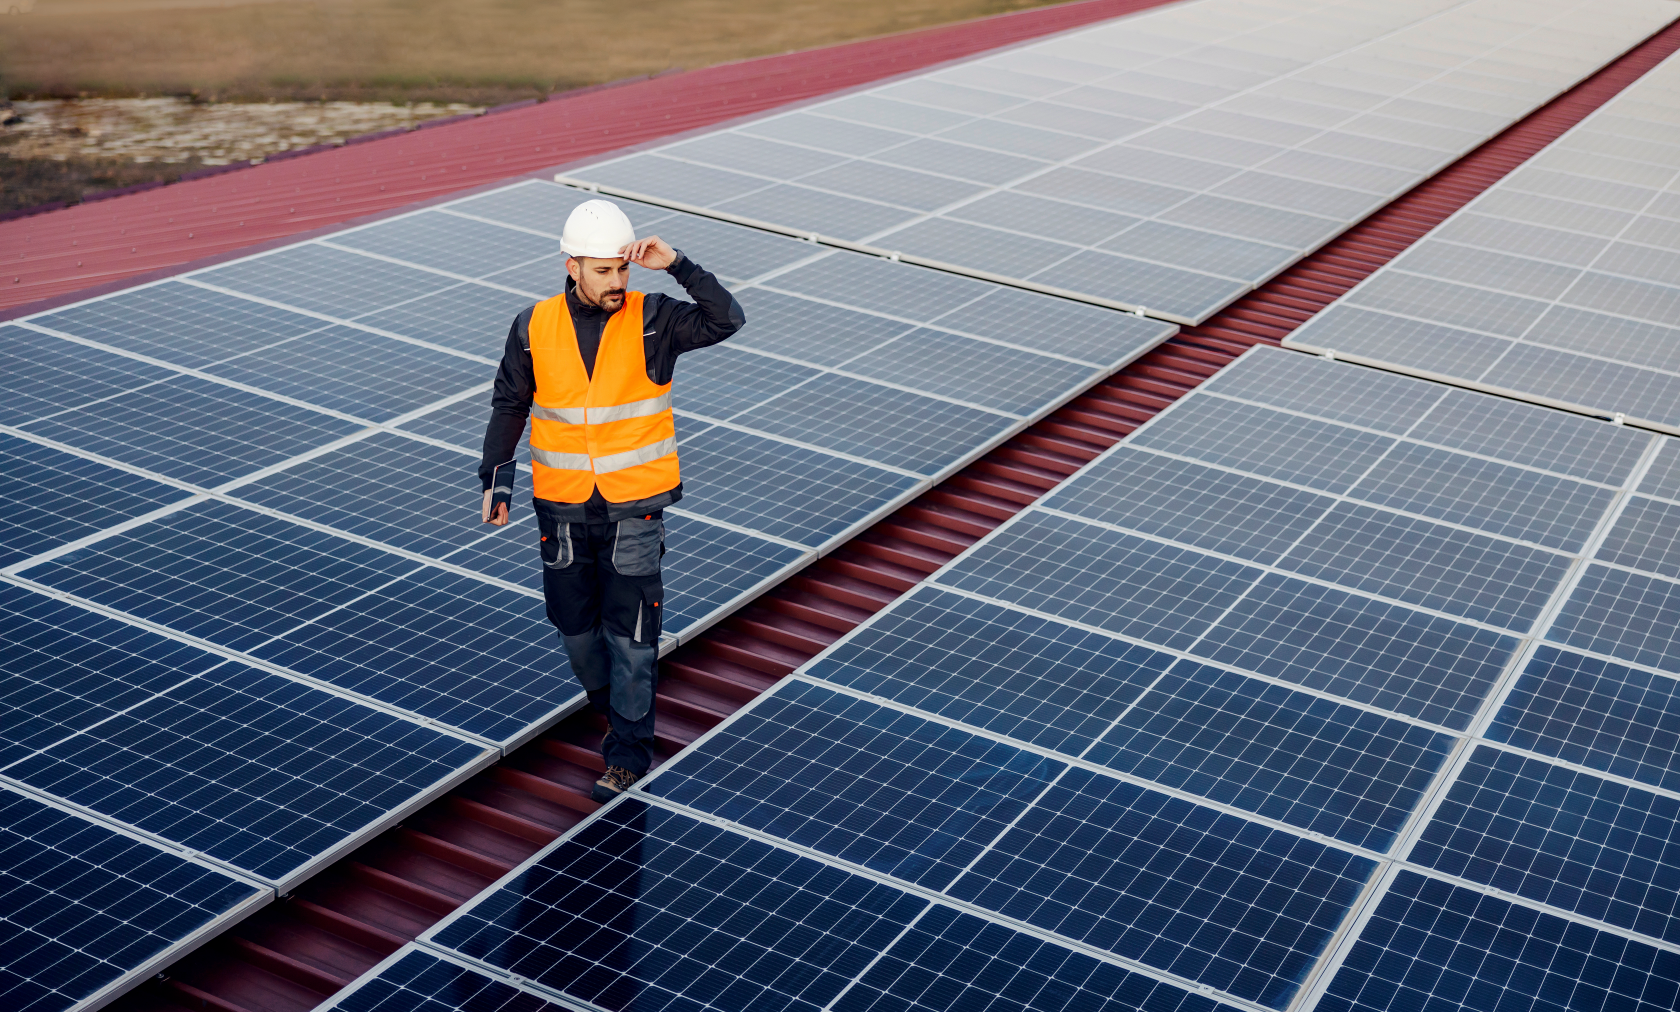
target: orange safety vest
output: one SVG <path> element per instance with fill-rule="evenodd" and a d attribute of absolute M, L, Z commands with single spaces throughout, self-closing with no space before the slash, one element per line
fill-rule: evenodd
<path fill-rule="evenodd" d="M 583 363 L 565 294 L 537 303 L 527 326 L 536 386 L 530 420 L 534 497 L 564 503 L 586 503 L 597 485 L 608 502 L 625 503 L 653 497 L 674 488 L 680 481 L 670 384 L 655 384 L 648 378 L 643 339 L 643 292 L 628 291 L 622 308 L 605 323 L 591 377 Z"/>

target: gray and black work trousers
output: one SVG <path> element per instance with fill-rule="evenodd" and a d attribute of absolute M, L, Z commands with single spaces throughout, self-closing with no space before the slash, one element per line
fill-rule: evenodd
<path fill-rule="evenodd" d="M 592 708 L 610 722 L 601 750 L 606 764 L 644 775 L 651 765 L 655 718 L 654 698 L 663 598 L 660 558 L 664 551 L 664 532 L 661 512 L 612 523 L 567 523 L 550 520 L 539 511 L 547 613 L 565 645 L 572 668 L 587 692 Z"/>

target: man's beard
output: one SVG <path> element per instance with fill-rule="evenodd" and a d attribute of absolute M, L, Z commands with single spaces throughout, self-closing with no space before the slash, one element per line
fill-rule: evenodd
<path fill-rule="evenodd" d="M 602 292 L 597 301 L 597 305 L 603 308 L 611 308 L 622 303 L 626 293 L 626 289 L 614 289 Z"/>

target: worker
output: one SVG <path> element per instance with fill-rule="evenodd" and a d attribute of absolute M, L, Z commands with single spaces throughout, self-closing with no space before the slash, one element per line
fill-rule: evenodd
<path fill-rule="evenodd" d="M 564 292 L 521 312 L 512 323 L 494 385 L 480 473 L 484 488 L 482 522 L 499 526 L 507 524 L 515 450 L 530 415 L 532 484 L 539 529 L 546 609 L 593 709 L 610 725 L 601 746 L 605 772 L 591 791 L 596 802 L 609 802 L 647 773 L 655 729 L 654 697 L 664 600 L 660 560 L 665 550 L 663 510 L 683 497 L 670 393 L 678 355 L 719 343 L 737 332 L 745 322 L 741 306 L 713 275 L 655 235 L 638 240 L 624 211 L 610 201 L 592 198 L 572 210 L 560 238 L 568 277 Z M 628 290 L 631 265 L 666 271 L 694 301 Z"/>

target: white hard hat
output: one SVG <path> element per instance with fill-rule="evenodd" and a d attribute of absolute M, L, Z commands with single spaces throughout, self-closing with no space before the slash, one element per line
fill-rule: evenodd
<path fill-rule="evenodd" d="M 624 247 L 635 241 L 634 230 L 628 218 L 616 204 L 604 199 L 591 199 L 577 206 L 570 214 L 564 226 L 561 241 L 561 252 L 574 257 L 617 258 Z"/>

